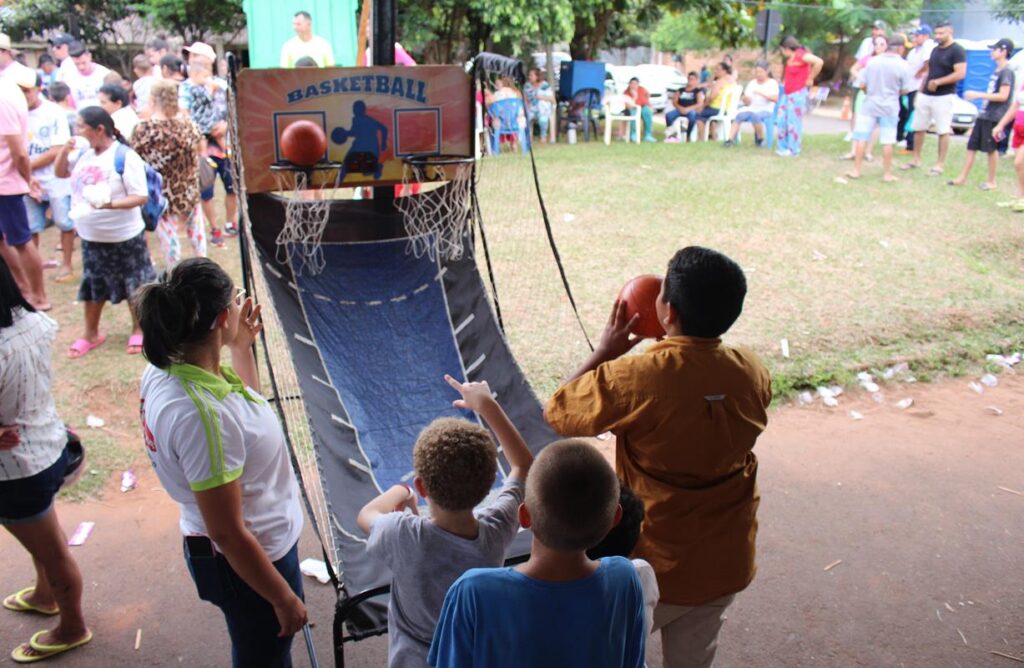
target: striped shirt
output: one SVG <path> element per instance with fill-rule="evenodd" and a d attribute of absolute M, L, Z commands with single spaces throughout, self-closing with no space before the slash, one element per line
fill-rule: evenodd
<path fill-rule="evenodd" d="M 31 312 L 19 308 L 14 311 L 14 323 L 9 327 L 0 329 L 0 425 L 19 427 L 20 443 L 12 449 L 0 451 L 0 480 L 11 480 L 29 477 L 45 470 L 57 461 L 66 444 L 65 428 L 57 413 L 51 390 L 52 384 L 51 349 L 58 328 L 57 323 L 44 314 Z"/>

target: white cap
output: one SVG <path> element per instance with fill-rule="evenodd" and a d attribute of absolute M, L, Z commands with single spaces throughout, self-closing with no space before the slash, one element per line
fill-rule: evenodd
<path fill-rule="evenodd" d="M 207 57 L 212 61 L 216 61 L 216 53 L 210 45 L 203 42 L 194 42 L 191 46 L 185 47 L 185 51 L 191 54 Z"/>
<path fill-rule="evenodd" d="M 24 89 L 36 87 L 38 82 L 38 75 L 35 70 L 15 61 L 10 64 L 4 71 L 3 76 Z"/>
<path fill-rule="evenodd" d="M 19 51 L 13 48 L 10 37 L 4 33 L 0 33 L 0 50 L 8 50 L 15 54 L 19 53 Z"/>

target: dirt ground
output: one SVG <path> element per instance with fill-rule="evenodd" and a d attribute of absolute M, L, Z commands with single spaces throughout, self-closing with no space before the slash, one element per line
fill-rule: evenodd
<path fill-rule="evenodd" d="M 991 652 L 1024 657 L 1024 377 L 1002 374 L 999 385 L 979 395 L 967 388 L 968 378 L 931 385 L 891 385 L 883 389 L 888 403 L 879 405 L 866 395 L 843 395 L 839 409 L 787 407 L 772 412 L 770 427 L 759 443 L 761 500 L 758 577 L 730 609 L 721 640 L 719 666 L 829 666 L 960 667 L 1021 665 Z M 142 465 L 138 490 L 123 494 L 113 487 L 98 501 L 58 504 L 61 520 L 69 534 L 80 521 L 96 521 L 96 529 L 86 544 L 73 549 L 85 577 L 85 608 L 96 639 L 89 646 L 48 663 L 63 666 L 229 666 L 225 627 L 216 609 L 198 600 L 181 556 L 176 507 L 160 489 L 148 465 Z M 307 579 L 306 592 L 321 665 L 331 666 L 330 632 L 334 598 L 330 588 Z M 7 533 L 0 536 L 0 593 L 12 592 L 30 584 L 30 561 Z M 0 610 L 0 666 L 14 665 L 5 653 L 48 624 L 45 619 Z M 348 666 L 384 666 L 387 639 L 377 638 L 346 646 Z M 660 667 L 660 646 L 655 636 L 649 644 L 648 666 Z M 310 665 L 300 638 L 293 653 L 297 666 Z M 302 541 L 301 557 L 317 556 L 309 531 Z M 912 396 L 915 406 L 901 411 L 893 403 Z M 849 410 L 862 412 L 863 420 L 852 420 Z"/>

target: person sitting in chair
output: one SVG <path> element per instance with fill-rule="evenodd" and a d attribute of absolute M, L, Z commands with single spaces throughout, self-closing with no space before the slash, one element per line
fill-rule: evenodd
<path fill-rule="evenodd" d="M 774 113 L 775 106 L 779 93 L 779 87 L 778 82 L 771 78 L 768 69 L 768 63 L 760 59 L 755 65 L 755 79 L 748 83 L 742 95 L 741 100 L 743 106 L 738 109 L 737 114 L 732 124 L 730 136 L 724 145 L 729 146 L 735 145 L 742 123 L 749 123 L 754 127 L 755 145 L 759 146 L 763 143 L 765 136 L 765 120 Z"/>
<path fill-rule="evenodd" d="M 665 116 L 666 124 L 666 143 L 678 143 L 682 141 L 679 129 L 675 127 L 676 121 L 681 118 L 687 118 L 687 123 L 686 141 L 692 141 L 693 131 L 696 126 L 697 119 L 704 106 L 705 100 L 704 90 L 700 85 L 699 73 L 692 71 L 688 74 L 686 87 L 677 91 L 672 102 L 672 108 L 667 111 Z"/>
<path fill-rule="evenodd" d="M 644 132 L 643 141 L 648 142 L 656 142 L 653 133 L 653 114 L 650 99 L 650 95 L 646 88 L 641 86 L 637 77 L 632 77 L 629 82 L 625 92 L 627 108 L 631 116 L 639 112 Z M 635 126 L 631 131 L 631 140 L 636 140 L 637 130 Z"/>
<path fill-rule="evenodd" d="M 714 81 L 708 89 L 706 93 L 707 104 L 699 114 L 697 119 L 698 133 L 698 141 L 703 137 L 705 123 L 715 123 L 710 120 L 719 114 L 725 101 L 725 94 L 733 82 L 731 77 L 732 73 L 732 67 L 726 60 L 716 64 Z"/>

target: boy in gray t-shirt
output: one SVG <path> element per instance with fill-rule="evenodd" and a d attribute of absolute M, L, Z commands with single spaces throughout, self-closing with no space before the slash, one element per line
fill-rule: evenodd
<path fill-rule="evenodd" d="M 497 449 L 489 432 L 479 425 L 452 418 L 438 418 L 421 432 L 414 447 L 413 462 L 416 475 L 412 487 L 398 484 L 372 500 L 358 513 L 357 524 L 369 534 L 367 553 L 387 564 L 393 575 L 388 616 L 389 644 L 389 664 L 390 668 L 426 667 L 426 658 L 447 590 L 464 572 L 472 568 L 501 566 L 507 549 L 519 529 L 518 510 L 524 498 L 524 483 L 533 458 L 523 439 L 494 398 L 486 382 L 463 384 L 446 375 L 445 380 L 463 396 L 452 405 L 474 411 L 491 427 L 511 467 L 506 482 L 495 498 L 477 511 L 473 509 L 487 497 L 497 474 Z M 426 499 L 430 518 L 418 515 L 417 493 Z"/>

